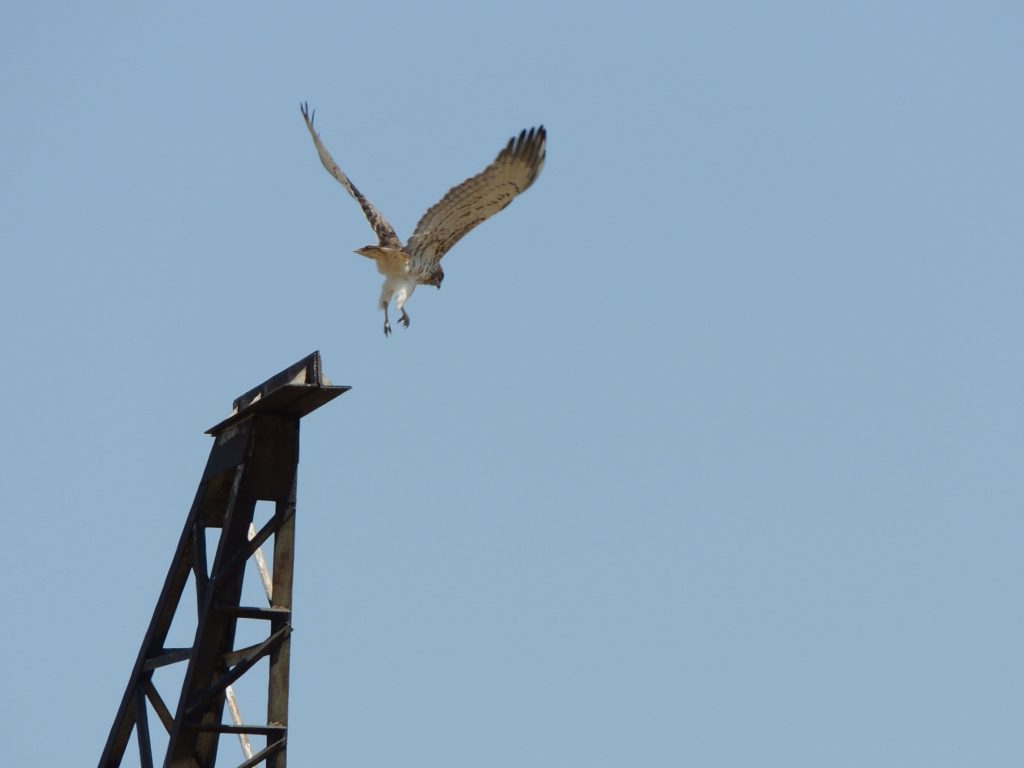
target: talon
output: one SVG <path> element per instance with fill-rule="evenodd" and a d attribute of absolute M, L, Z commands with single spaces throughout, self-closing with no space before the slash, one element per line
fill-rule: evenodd
<path fill-rule="evenodd" d="M 384 326 L 384 333 L 386 337 L 390 335 L 391 333 L 391 329 L 390 324 L 386 322 Z"/>
<path fill-rule="evenodd" d="M 402 309 L 402 315 L 399 320 L 399 322 L 403 327 L 408 328 L 410 323 L 410 319 L 406 312 Z"/>

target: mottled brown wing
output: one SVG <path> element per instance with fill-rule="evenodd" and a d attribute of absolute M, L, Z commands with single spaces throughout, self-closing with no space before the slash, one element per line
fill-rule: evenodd
<path fill-rule="evenodd" d="M 503 209 L 519 194 L 527 189 L 539 175 L 545 159 L 546 132 L 544 126 L 520 133 L 511 139 L 492 164 L 479 174 L 454 187 L 422 217 L 406 247 L 415 269 L 437 263 L 459 240 L 480 223 Z"/>
<path fill-rule="evenodd" d="M 321 141 L 313 125 L 315 113 L 310 113 L 307 103 L 302 103 L 301 111 L 322 163 L 326 170 L 356 199 L 377 236 L 381 246 L 401 248 L 401 243 L 394 229 L 378 210 L 360 192 L 337 164 Z"/>

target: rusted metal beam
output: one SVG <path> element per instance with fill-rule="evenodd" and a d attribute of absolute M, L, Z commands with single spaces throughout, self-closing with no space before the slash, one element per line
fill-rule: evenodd
<path fill-rule="evenodd" d="M 287 736 L 282 736 L 279 740 L 268 744 L 266 748 L 257 753 L 251 758 L 240 764 L 237 768 L 253 768 L 265 760 L 269 760 L 283 754 L 287 740 Z"/>
<path fill-rule="evenodd" d="M 278 502 L 276 513 L 285 519 L 275 537 L 274 546 L 272 584 L 272 604 L 273 608 L 292 612 L 293 575 L 295 534 L 295 514 L 296 486 L 293 482 L 288 498 Z M 280 643 L 271 649 L 269 662 L 267 724 L 288 726 L 288 712 L 291 640 L 289 631 Z M 266 768 L 286 768 L 287 751 L 283 749 L 267 756 Z M 283 619 L 271 620 L 271 629 L 277 633 L 287 625 Z"/>
<path fill-rule="evenodd" d="M 169 710 L 150 679 L 146 679 L 140 687 L 144 690 L 150 704 L 154 709 L 169 735 L 173 728 L 173 717 Z"/>
<path fill-rule="evenodd" d="M 164 666 L 186 660 L 191 656 L 192 648 L 176 648 L 174 649 L 165 649 L 161 655 L 149 658 L 144 662 L 144 669 L 148 671 Z"/>
<path fill-rule="evenodd" d="M 278 737 L 286 732 L 286 727 L 278 725 L 231 725 L 220 724 L 216 725 L 208 725 L 200 726 L 200 730 L 217 732 L 224 734 L 238 734 L 242 733 L 247 734 Z"/>
<path fill-rule="evenodd" d="M 140 762 L 141 768 L 153 768 L 153 760 L 145 692 L 141 686 L 135 689 L 135 708 L 136 734 L 140 755 Z"/>

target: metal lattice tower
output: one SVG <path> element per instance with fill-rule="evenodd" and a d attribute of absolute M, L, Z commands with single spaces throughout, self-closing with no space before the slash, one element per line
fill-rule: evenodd
<path fill-rule="evenodd" d="M 269 768 L 286 768 L 294 532 L 300 419 L 350 388 L 332 385 L 323 374 L 319 352 L 315 352 L 235 400 L 233 414 L 207 432 L 216 438 L 140 651 L 99 762 L 100 768 L 120 766 L 134 730 L 142 768 L 154 766 L 149 716 L 150 707 L 169 734 L 164 768 L 214 768 L 221 734 L 238 734 L 246 758 L 240 768 L 264 764 Z M 243 724 L 230 687 L 264 658 L 268 659 L 266 720 L 259 724 Z M 166 647 L 168 635 L 190 576 L 195 582 L 197 611 L 195 637 L 191 647 Z M 270 601 L 267 607 L 240 606 L 245 565 L 255 557 Z M 154 671 L 175 664 L 187 665 L 173 713 L 153 682 Z M 235 649 L 236 630 L 240 619 L 268 626 L 265 639 L 247 647 Z M 273 503 L 273 515 L 257 532 L 253 515 L 259 500 Z M 220 529 L 212 565 L 207 558 L 207 529 Z M 273 538 L 272 572 L 263 565 L 262 547 Z M 253 755 L 248 736 L 266 737 L 266 746 Z M 226 702 L 233 722 L 223 723 Z"/>

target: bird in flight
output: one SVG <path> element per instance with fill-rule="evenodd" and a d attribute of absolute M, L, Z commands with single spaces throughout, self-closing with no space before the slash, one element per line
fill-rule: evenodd
<path fill-rule="evenodd" d="M 464 236 L 480 223 L 503 209 L 519 194 L 529 188 L 541 171 L 545 158 L 546 133 L 543 126 L 523 131 L 512 139 L 485 170 L 454 187 L 422 216 L 413 233 L 404 246 L 391 225 L 361 193 L 332 158 L 313 126 L 315 112 L 310 112 L 308 104 L 302 103 L 301 112 L 324 167 L 360 205 L 379 242 L 356 249 L 355 253 L 375 260 L 379 272 L 385 276 L 378 305 L 384 312 L 384 334 L 390 336 L 391 328 L 388 318 L 388 306 L 392 299 L 401 315 L 398 322 L 406 328 L 409 324 L 409 316 L 404 307 L 417 285 L 430 285 L 440 288 L 444 275 L 440 262 L 443 256 Z"/>

